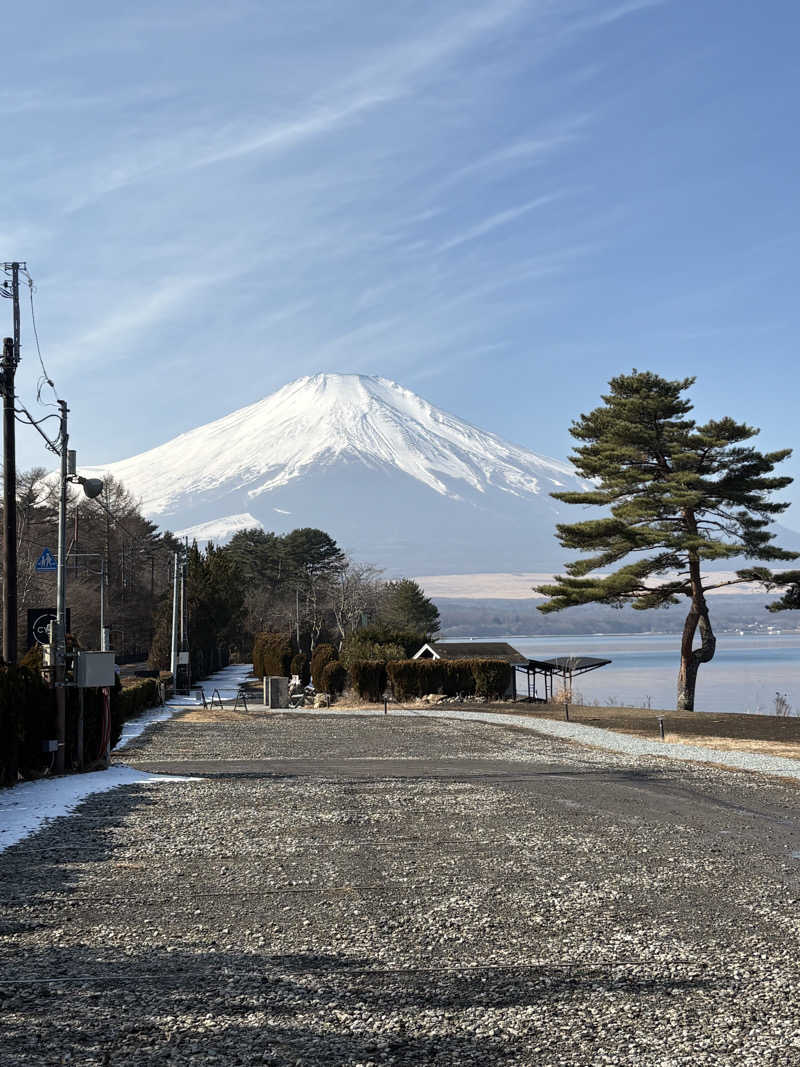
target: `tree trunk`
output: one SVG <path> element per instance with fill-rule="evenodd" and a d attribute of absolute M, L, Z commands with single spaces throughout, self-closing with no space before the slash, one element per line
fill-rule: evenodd
<path fill-rule="evenodd" d="M 681 663 L 678 680 L 677 710 L 694 711 L 696 680 L 700 664 L 712 661 L 715 651 L 716 639 L 711 626 L 708 609 L 702 587 L 699 560 L 691 559 L 689 565 L 692 588 L 692 604 L 684 625 L 681 646 Z M 693 647 L 694 639 L 698 626 L 700 630 L 701 644 L 697 649 Z"/>

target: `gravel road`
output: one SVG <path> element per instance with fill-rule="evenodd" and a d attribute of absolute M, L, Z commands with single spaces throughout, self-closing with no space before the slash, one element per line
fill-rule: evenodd
<path fill-rule="evenodd" d="M 800 797 L 796 783 L 642 755 L 597 750 L 515 726 L 452 719 L 254 714 L 247 721 L 189 722 L 184 715 L 151 727 L 122 754 L 136 768 L 194 779 L 127 786 L 88 798 L 77 811 L 0 854 L 0 1064 L 333 1064 L 718 1065 L 800 1065 L 800 986 L 797 975 L 800 889 Z"/>

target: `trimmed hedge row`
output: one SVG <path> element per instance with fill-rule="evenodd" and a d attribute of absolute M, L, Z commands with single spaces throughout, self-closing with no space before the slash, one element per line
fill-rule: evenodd
<path fill-rule="evenodd" d="M 502 698 L 511 686 L 512 666 L 504 661 L 480 659 L 445 660 L 422 659 L 390 661 L 384 664 L 373 660 L 354 661 L 350 667 L 350 683 L 361 698 L 374 702 L 380 700 L 388 682 L 397 700 L 415 699 L 431 693 L 438 693 L 449 696 L 468 696 L 475 695 L 490 699 Z"/>
<path fill-rule="evenodd" d="M 20 772 L 24 775 L 41 773 L 48 768 L 52 758 L 42 752 L 42 743 L 57 736 L 55 691 L 46 684 L 35 668 L 11 666 L 0 669 L 0 785 L 14 785 Z M 124 722 L 159 703 L 158 680 L 142 679 L 123 689 L 118 682 L 111 691 L 111 747 L 119 740 Z M 85 766 L 91 766 L 100 756 L 103 715 L 103 695 L 100 689 L 86 689 L 84 693 L 84 732 L 83 755 Z M 78 764 L 78 734 L 79 698 L 77 690 L 68 687 L 66 702 L 66 731 L 65 765 L 68 770 Z"/>
<path fill-rule="evenodd" d="M 285 633 L 264 631 L 255 636 L 252 657 L 254 674 L 258 677 L 275 676 L 291 677 L 291 668 L 294 652 L 291 640 Z"/>

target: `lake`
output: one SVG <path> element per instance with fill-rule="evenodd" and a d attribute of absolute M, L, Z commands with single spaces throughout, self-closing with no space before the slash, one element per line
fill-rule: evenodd
<path fill-rule="evenodd" d="M 577 704 L 579 695 L 588 703 L 631 705 L 674 710 L 679 662 L 680 635 L 648 635 L 501 638 L 530 658 L 546 659 L 560 655 L 583 655 L 612 659 L 611 665 L 574 679 L 574 699 Z M 800 634 L 750 635 L 718 634 L 716 654 L 711 662 L 700 666 L 696 694 L 696 710 L 710 712 L 741 712 L 775 714 L 775 692 L 784 694 L 792 707 L 792 714 L 800 714 Z"/>

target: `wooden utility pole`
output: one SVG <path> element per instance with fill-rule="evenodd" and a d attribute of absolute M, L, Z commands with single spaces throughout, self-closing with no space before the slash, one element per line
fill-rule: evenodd
<path fill-rule="evenodd" d="M 19 263 L 5 264 L 11 273 L 11 296 L 13 307 L 13 338 L 5 338 L 3 342 L 2 371 L 3 417 L 3 541 L 2 652 L 5 663 L 15 663 L 17 659 L 17 517 L 15 439 L 15 374 L 20 356 Z"/>

